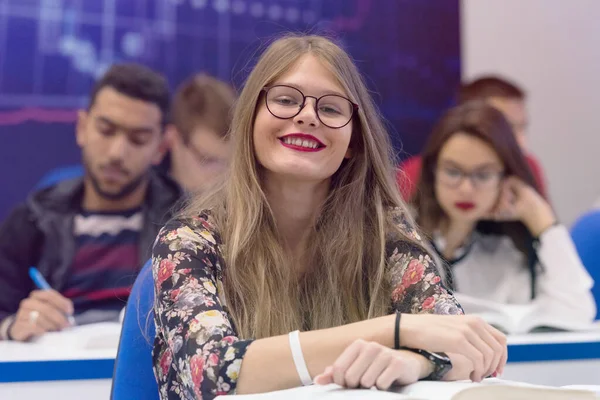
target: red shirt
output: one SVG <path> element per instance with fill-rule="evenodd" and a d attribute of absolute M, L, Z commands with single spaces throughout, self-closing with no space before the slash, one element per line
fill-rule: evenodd
<path fill-rule="evenodd" d="M 397 176 L 397 181 L 402 195 L 405 201 L 409 202 L 415 194 L 420 177 L 422 161 L 421 156 L 413 156 L 400 164 Z M 525 155 L 525 156 L 535 180 L 540 190 L 540 194 L 546 199 L 548 199 L 545 182 L 545 180 L 541 166 L 535 157 L 529 154 Z"/>

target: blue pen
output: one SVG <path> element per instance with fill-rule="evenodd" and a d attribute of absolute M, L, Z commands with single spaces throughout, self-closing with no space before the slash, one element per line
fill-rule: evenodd
<path fill-rule="evenodd" d="M 49 290 L 52 288 L 51 287 L 39 271 L 34 267 L 30 267 L 29 270 L 29 275 L 37 287 L 42 290 Z M 75 325 L 75 321 L 73 316 L 69 314 L 68 319 L 69 323 L 73 326 Z"/>

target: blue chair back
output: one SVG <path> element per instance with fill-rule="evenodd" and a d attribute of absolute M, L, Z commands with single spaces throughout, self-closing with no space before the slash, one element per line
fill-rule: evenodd
<path fill-rule="evenodd" d="M 82 165 L 71 165 L 73 166 L 62 167 L 54 169 L 45 174 L 37 184 L 34 188 L 34 190 L 40 190 L 53 185 L 64 180 L 76 178 L 83 176 L 84 170 Z"/>
<path fill-rule="evenodd" d="M 595 284 L 592 290 L 596 303 L 598 311 L 595 319 L 600 319 L 600 289 L 600 210 L 594 210 L 579 218 L 573 226 L 571 230 L 571 235 L 581 259 L 588 272 L 594 280 Z"/>
<path fill-rule="evenodd" d="M 125 400 L 134 399 L 159 400 L 159 393 L 153 370 L 152 351 L 155 334 L 155 328 L 152 311 L 154 299 L 154 291 L 151 267 L 151 259 L 143 267 L 134 283 L 126 308 L 114 372 L 111 395 L 111 400 Z"/>

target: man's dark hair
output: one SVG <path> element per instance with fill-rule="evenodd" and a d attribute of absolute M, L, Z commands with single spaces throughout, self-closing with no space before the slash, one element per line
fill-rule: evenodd
<path fill-rule="evenodd" d="M 163 127 L 168 122 L 168 118 L 170 106 L 170 94 L 167 80 L 160 74 L 143 65 L 132 63 L 122 63 L 111 66 L 103 76 L 95 83 L 90 96 L 89 109 L 93 106 L 99 91 L 106 87 L 109 87 L 124 95 L 135 99 L 154 104 L 158 107 L 161 112 L 161 122 Z"/>
<path fill-rule="evenodd" d="M 525 93 L 523 89 L 505 79 L 498 76 L 488 75 L 490 76 L 483 76 L 475 80 L 461 85 L 458 95 L 458 103 L 461 104 L 475 100 L 485 100 L 491 97 L 497 97 L 524 100 L 525 98 Z"/>

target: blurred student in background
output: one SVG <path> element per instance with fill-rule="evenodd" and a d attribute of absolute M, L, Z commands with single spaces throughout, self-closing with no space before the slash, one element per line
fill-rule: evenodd
<path fill-rule="evenodd" d="M 593 282 L 581 262 L 566 228 L 558 222 L 548 202 L 541 196 L 538 185 L 531 173 L 510 124 L 500 111 L 486 102 L 475 101 L 453 108 L 442 117 L 430 136 L 423 152 L 423 164 L 421 177 L 414 200 L 418 223 L 429 236 L 435 249 L 450 265 L 449 281 L 457 292 L 498 302 L 516 304 L 536 303 L 544 309 L 565 316 L 575 322 L 588 323 L 595 317 L 595 304 L 590 291 Z"/>
<path fill-rule="evenodd" d="M 234 90 L 227 84 L 210 76 L 203 74 L 199 74 L 182 83 L 174 95 L 171 114 L 173 126 L 169 128 L 168 135 L 170 143 L 170 150 L 167 163 L 170 174 L 183 188 L 190 192 L 195 192 L 203 190 L 215 182 L 225 170 L 229 159 L 230 145 L 227 136 L 230 123 L 231 111 L 235 98 Z"/>
<path fill-rule="evenodd" d="M 148 258 L 159 227 L 169 218 L 170 210 L 181 194 L 179 186 L 171 179 L 155 173 L 152 167 L 160 162 L 167 148 L 164 131 L 169 110 L 170 96 L 166 80 L 148 68 L 134 64 L 121 64 L 112 66 L 93 88 L 88 109 L 79 112 L 76 130 L 76 140 L 81 149 L 85 173 L 83 178 L 65 181 L 34 193 L 11 213 L 0 228 L 0 338 L 24 341 L 47 332 L 60 330 L 68 325 L 68 315 L 83 316 L 92 312 L 98 318 L 115 319 L 126 302 L 131 286 L 140 267 Z M 53 290 L 38 290 L 28 275 L 29 266 L 36 266 Z"/>
<path fill-rule="evenodd" d="M 526 159 L 527 164 L 541 194 L 544 198 L 548 199 L 545 179 L 542 168 L 537 160 L 528 150 L 526 132 L 528 124 L 528 118 L 526 106 L 526 95 L 523 89 L 503 78 L 496 76 L 484 76 L 461 86 L 458 95 L 458 104 L 476 100 L 484 100 L 502 112 L 511 125 L 516 139 Z M 405 200 L 409 200 L 414 196 L 421 171 L 422 160 L 420 156 L 415 156 L 407 159 L 399 165 L 398 181 Z"/>

